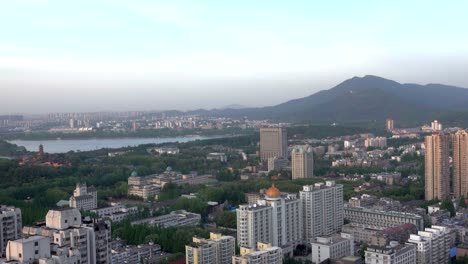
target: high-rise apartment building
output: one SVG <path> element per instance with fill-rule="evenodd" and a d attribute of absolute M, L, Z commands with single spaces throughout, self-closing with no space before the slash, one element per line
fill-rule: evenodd
<path fill-rule="evenodd" d="M 298 244 L 302 241 L 302 221 L 300 200 L 295 195 L 289 194 L 282 194 L 274 185 L 265 192 L 265 199 L 259 200 L 253 205 L 240 205 L 237 211 L 237 238 L 239 246 L 247 248 L 255 248 L 258 242 L 270 243 L 274 246 L 285 248 L 291 248 Z"/>
<path fill-rule="evenodd" d="M 454 134 L 452 138 L 453 144 L 453 187 L 454 195 L 458 198 L 464 196 L 465 198 L 468 197 L 468 132 L 464 130 L 460 130 Z"/>
<path fill-rule="evenodd" d="M 364 144 L 364 145 L 367 149 L 367 147 L 384 148 L 387 147 L 387 138 L 383 137 L 376 137 L 374 138 L 369 138 L 365 139 Z"/>
<path fill-rule="evenodd" d="M 295 146 L 291 152 L 292 168 L 292 179 L 309 178 L 313 177 L 313 164 L 314 166 L 313 153 L 312 148 L 308 146 Z"/>
<path fill-rule="evenodd" d="M 337 184 L 333 181 L 326 181 L 324 185 L 323 183 L 318 183 L 314 185 L 304 186 L 302 191 L 300 191 L 300 198 L 302 205 L 302 209 L 303 239 L 309 242 L 313 242 L 316 237 L 331 235 L 340 231 L 343 224 L 343 219 L 344 215 L 343 210 L 343 185 Z"/>
<path fill-rule="evenodd" d="M 283 252 L 281 248 L 272 246 L 271 244 L 258 242 L 256 246 L 256 250 L 251 248 L 245 248 L 241 247 L 240 252 L 240 256 L 232 256 L 232 264 L 279 264 L 283 263 Z"/>
<path fill-rule="evenodd" d="M 394 120 L 392 119 L 387 119 L 386 122 L 386 129 L 389 130 L 393 130 L 394 128 Z"/>
<path fill-rule="evenodd" d="M 216 233 L 210 233 L 210 239 L 207 239 L 195 237 L 194 236 L 193 241 L 190 245 L 186 245 L 186 264 L 232 264 L 232 258 L 235 254 L 235 238 L 230 236 L 224 236 L 220 234 Z"/>
<path fill-rule="evenodd" d="M 450 233 L 447 227 L 433 225 L 431 228 L 427 228 L 423 231 L 419 231 L 417 235 L 411 235 L 407 243 L 416 245 L 417 257 L 416 263 L 419 264 L 445 264 L 449 262 L 449 256 L 451 241 Z"/>
<path fill-rule="evenodd" d="M 260 129 L 260 158 L 262 161 L 266 161 L 270 158 L 274 157 L 281 158 L 287 158 L 288 154 L 287 143 L 287 135 L 286 128 L 282 127 L 264 127 Z"/>
<path fill-rule="evenodd" d="M 15 240 L 21 237 L 22 221 L 21 209 L 10 206 L 6 206 L 2 205 L 0 207 L 0 252 L 1 256 L 5 256 L 5 252 L 7 245 L 8 240 Z"/>
<path fill-rule="evenodd" d="M 69 206 L 72 208 L 76 208 L 80 210 L 84 210 L 86 211 L 91 210 L 97 208 L 97 192 L 94 186 L 86 187 L 88 186 L 84 183 L 78 183 L 74 191 L 73 196 L 70 197 L 69 202 Z"/>
<path fill-rule="evenodd" d="M 441 133 L 434 133 L 431 135 L 425 137 L 425 146 L 426 150 L 425 161 L 425 199 L 428 200 L 438 199 L 442 200 L 446 198 L 450 195 L 450 183 L 449 160 L 449 149 L 448 145 L 449 137 Z"/>
<path fill-rule="evenodd" d="M 443 128 L 442 124 L 436 120 L 434 120 L 431 124 L 431 129 L 434 131 L 441 131 Z"/>

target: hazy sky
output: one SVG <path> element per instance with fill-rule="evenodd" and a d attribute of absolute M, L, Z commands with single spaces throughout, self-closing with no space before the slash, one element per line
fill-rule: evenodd
<path fill-rule="evenodd" d="M 409 1 L 348 1 L 240 0 L 232 1 L 120 0 L 98 1 L 0 0 L 0 113 L 41 113 L 59 111 L 143 110 L 210 108 L 234 104 L 253 106 L 271 105 L 329 88 L 350 77 L 373 74 L 403 82 L 429 83 L 434 82 L 468 87 L 468 1 L 413 0 Z"/>

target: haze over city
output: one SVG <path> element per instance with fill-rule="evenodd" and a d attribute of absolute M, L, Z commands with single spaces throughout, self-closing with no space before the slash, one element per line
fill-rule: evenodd
<path fill-rule="evenodd" d="M 466 72 L 468 65 L 468 35 L 464 33 L 468 22 L 465 13 L 468 7 L 467 1 L 390 1 L 329 1 L 325 2 L 299 1 L 96 1 L 1 1 L 0 6 L 0 114 L 27 113 L 146 110 L 213 108 L 234 104 L 249 106 L 267 106 L 306 96 L 323 89 L 328 89 L 348 78 L 372 74 L 395 80 L 402 83 L 440 83 L 468 87 Z"/>

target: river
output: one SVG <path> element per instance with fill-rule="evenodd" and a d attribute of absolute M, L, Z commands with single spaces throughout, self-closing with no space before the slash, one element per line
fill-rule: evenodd
<path fill-rule="evenodd" d="M 46 140 L 12 140 L 7 142 L 20 146 L 24 146 L 29 151 L 38 151 L 39 146 L 41 143 L 44 147 L 44 152 L 51 153 L 65 153 L 71 151 L 89 151 L 104 148 L 108 148 L 112 149 L 131 146 L 137 146 L 143 144 L 157 144 L 171 142 L 187 142 L 196 140 L 209 139 L 218 137 L 189 136 L 187 137 L 178 137 L 156 138 L 123 138 L 101 139 L 68 139 Z"/>

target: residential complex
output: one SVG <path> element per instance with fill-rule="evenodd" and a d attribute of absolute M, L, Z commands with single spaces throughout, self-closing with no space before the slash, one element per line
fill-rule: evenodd
<path fill-rule="evenodd" d="M 313 152 L 311 147 L 307 146 L 295 146 L 291 153 L 292 175 L 292 179 L 309 178 L 313 177 L 314 173 L 313 168 L 314 163 L 313 156 Z"/>
<path fill-rule="evenodd" d="M 69 206 L 72 208 L 76 208 L 80 210 L 89 211 L 89 210 L 97 208 L 97 192 L 94 186 L 86 187 L 88 186 L 84 183 L 78 183 L 74 191 L 73 196 L 70 197 L 69 202 Z"/>
<path fill-rule="evenodd" d="M 376 246 L 372 245 L 367 248 L 365 252 L 365 263 L 368 264 L 412 264 L 416 263 L 416 249 L 415 245 L 409 244 L 402 245 L 396 242 L 392 242 L 390 245 L 384 246 Z"/>
<path fill-rule="evenodd" d="M 253 248 L 245 248 L 241 247 L 240 252 L 240 256 L 234 256 L 232 259 L 232 264 L 283 264 L 283 252 L 281 248 L 270 245 L 272 244 L 258 242 L 256 246 L 256 250 Z"/>
<path fill-rule="evenodd" d="M 176 210 L 178 211 L 173 211 L 168 214 L 156 217 L 149 218 L 133 221 L 130 223 L 133 225 L 146 224 L 158 226 L 166 228 L 173 226 L 180 226 L 199 225 L 201 218 L 201 214 L 191 213 L 184 210 Z"/>
<path fill-rule="evenodd" d="M 106 207 L 90 210 L 90 212 L 95 213 L 98 217 L 111 220 L 113 223 L 117 223 L 122 221 L 129 216 L 133 215 L 137 213 L 138 213 L 138 207 L 134 206 L 135 207 L 129 207 L 129 208 L 123 205 L 119 204 L 114 204 L 114 205 L 107 207 Z"/>
<path fill-rule="evenodd" d="M 240 205 L 237 211 L 237 241 L 239 246 L 247 248 L 255 248 L 258 242 L 269 243 L 274 246 L 291 249 L 296 245 L 300 243 L 302 239 L 302 218 L 301 203 L 296 195 L 288 194 L 282 194 L 274 185 L 265 192 L 265 198 L 252 205 Z"/>
<path fill-rule="evenodd" d="M 446 198 L 450 195 L 450 182 L 449 159 L 449 148 L 448 143 L 449 137 L 441 133 L 434 133 L 431 135 L 425 137 L 425 145 L 426 149 L 425 162 L 425 200 L 432 200 L 437 199 L 442 200 Z"/>
<path fill-rule="evenodd" d="M 193 238 L 193 242 L 189 245 L 186 246 L 186 264 L 228 264 L 232 263 L 232 258 L 235 254 L 235 238 L 230 236 L 224 236 L 220 234 L 216 233 L 210 233 L 210 238 L 206 239 L 195 237 Z"/>
<path fill-rule="evenodd" d="M 33 226 L 27 226 L 23 227 L 23 235 L 28 236 L 41 236 L 49 239 L 50 247 L 52 252 L 68 252 L 78 250 L 79 254 L 67 254 L 70 256 L 75 255 L 79 255 L 78 262 L 82 264 L 89 264 L 98 263 L 105 264 L 110 263 L 111 255 L 110 249 L 111 229 L 109 222 L 95 221 L 82 221 L 81 214 L 79 210 L 75 208 L 67 208 L 58 210 L 49 210 L 46 216 L 46 222 Z"/>
<path fill-rule="evenodd" d="M 371 147 L 379 148 L 383 148 L 387 146 L 387 139 L 384 137 L 377 137 L 375 138 L 371 138 L 365 139 L 364 144 L 366 148 Z"/>
<path fill-rule="evenodd" d="M 144 200 L 153 199 L 157 199 L 159 193 L 164 186 L 169 183 L 173 183 L 179 185 L 188 184 L 192 185 L 201 184 L 209 184 L 217 181 L 212 175 L 208 175 L 183 174 L 173 171 L 169 166 L 164 173 L 144 176 L 139 176 L 135 170 L 128 179 L 128 196 L 135 196 L 143 198 Z"/>
<path fill-rule="evenodd" d="M 111 263 L 114 264 L 144 263 L 154 263 L 156 258 L 161 255 L 161 249 L 160 245 L 150 242 L 147 244 L 135 246 L 133 245 L 126 245 L 125 241 L 119 240 L 118 239 L 111 242 Z"/>
<path fill-rule="evenodd" d="M 411 235 L 407 243 L 412 244 L 416 246 L 417 256 L 417 264 L 423 263 L 434 264 L 443 264 L 449 262 L 449 257 L 451 238 L 447 227 L 433 225 L 431 228 L 427 228 L 423 231 L 419 231 L 417 235 Z"/>
<path fill-rule="evenodd" d="M 7 245 L 8 240 L 15 240 L 21 237 L 22 222 L 22 218 L 21 209 L 10 206 L 0 205 L 0 257 L 5 256 L 5 252 Z"/>
<path fill-rule="evenodd" d="M 372 226 L 382 227 L 389 228 L 405 224 L 412 224 L 416 226 L 418 230 L 423 230 L 424 226 L 424 219 L 419 215 L 411 213 L 400 212 L 390 211 L 385 211 L 374 209 L 358 207 L 345 207 L 344 210 L 344 216 L 350 223 L 354 223 Z"/>
<path fill-rule="evenodd" d="M 339 259 L 346 256 L 352 256 L 354 253 L 354 240 L 352 235 L 344 233 L 339 234 L 335 234 L 331 236 L 323 237 L 318 237 L 311 243 L 312 253 L 312 263 L 321 263 L 328 259 L 332 261 Z"/>
<path fill-rule="evenodd" d="M 325 184 L 321 183 L 318 183 L 314 185 L 303 186 L 303 190 L 300 191 L 300 199 L 302 206 L 303 239 L 309 242 L 313 242 L 316 237 L 321 236 L 326 236 L 331 235 L 340 231 L 343 224 L 343 207 L 343 185 L 337 184 L 333 181 L 326 181 Z"/>
<path fill-rule="evenodd" d="M 458 198 L 462 197 L 468 197 L 468 132 L 464 130 L 460 130 L 452 136 L 453 146 L 453 190 L 454 196 Z"/>
<path fill-rule="evenodd" d="M 269 158 L 277 157 L 278 158 L 287 158 L 288 154 L 287 143 L 287 135 L 286 128 L 282 127 L 261 127 L 260 130 L 260 159 L 263 161 L 268 161 Z"/>

